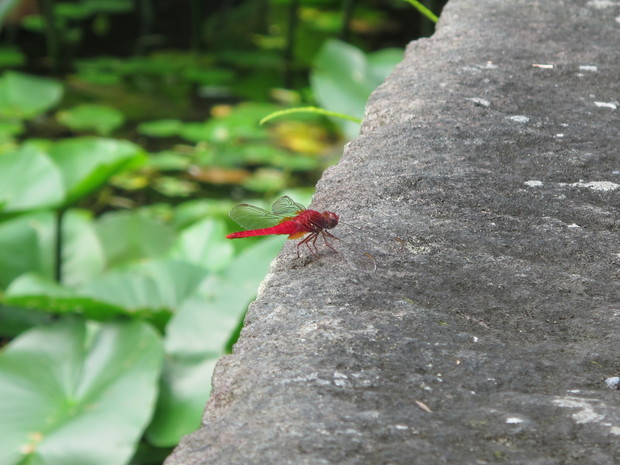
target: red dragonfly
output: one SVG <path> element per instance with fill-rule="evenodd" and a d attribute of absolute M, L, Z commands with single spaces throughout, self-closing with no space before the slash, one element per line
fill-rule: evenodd
<path fill-rule="evenodd" d="M 271 212 L 249 204 L 239 204 L 230 211 L 229 216 L 236 222 L 247 230 L 229 234 L 225 237 L 231 239 L 270 235 L 288 235 L 288 239 L 304 238 L 297 244 L 297 255 L 300 256 L 299 248 L 305 244 L 313 256 L 318 256 L 317 240 L 321 236 L 326 246 L 335 252 L 339 252 L 330 243 L 328 238 L 343 241 L 328 231 L 339 225 L 339 216 L 335 213 L 327 211 L 321 213 L 315 210 L 308 210 L 302 205 L 293 201 L 289 196 L 283 196 L 274 202 Z M 350 251 L 352 244 L 347 243 L 347 247 L 342 249 L 344 257 L 352 268 L 372 272 L 377 268 L 373 257 L 366 252 Z"/>

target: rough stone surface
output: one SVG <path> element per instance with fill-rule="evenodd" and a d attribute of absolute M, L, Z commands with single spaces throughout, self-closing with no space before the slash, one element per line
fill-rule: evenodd
<path fill-rule="evenodd" d="M 338 255 L 326 253 L 318 259 L 296 259 L 294 244 L 289 242 L 275 263 L 251 309 L 235 353 L 218 363 L 202 429 L 185 438 L 165 464 L 470 464 L 501 463 L 537 465 L 620 464 L 620 391 L 609 388 L 604 379 L 620 375 L 620 1 L 553 0 L 453 0 L 446 6 L 434 37 L 411 43 L 405 59 L 371 98 L 360 137 L 349 145 L 340 164 L 327 171 L 319 184 L 313 208 L 339 212 L 344 219 L 367 228 L 379 267 L 373 274 L 352 271 Z"/>

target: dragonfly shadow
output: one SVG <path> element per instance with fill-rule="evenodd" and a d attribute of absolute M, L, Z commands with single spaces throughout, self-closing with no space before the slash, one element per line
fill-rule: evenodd
<path fill-rule="evenodd" d="M 295 245 L 298 261 L 299 259 L 302 267 L 314 261 L 318 261 L 324 256 L 332 256 L 336 259 L 344 259 L 349 268 L 355 271 L 369 273 L 373 273 L 377 268 L 377 264 L 374 256 L 367 251 L 361 244 L 343 239 L 325 231 L 321 233 L 321 240 L 317 237 L 307 241 L 302 241 Z"/>
<path fill-rule="evenodd" d="M 377 263 L 375 257 L 360 243 L 348 241 L 339 237 L 336 237 L 336 252 L 343 257 L 351 269 L 362 272 L 371 273 L 375 272 L 377 268 Z"/>

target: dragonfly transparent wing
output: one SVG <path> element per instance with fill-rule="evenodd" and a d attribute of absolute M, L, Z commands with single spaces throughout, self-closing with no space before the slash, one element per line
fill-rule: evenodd
<path fill-rule="evenodd" d="M 283 196 L 274 202 L 272 208 L 273 214 L 277 215 L 281 215 L 283 217 L 293 217 L 305 210 L 304 206 L 298 203 L 294 202 L 291 198 L 287 196 Z"/>
<path fill-rule="evenodd" d="M 230 211 L 229 216 L 237 223 L 244 228 L 249 230 L 266 228 L 274 226 L 282 222 L 286 217 L 282 215 L 278 215 L 261 208 L 247 204 L 239 204 Z"/>

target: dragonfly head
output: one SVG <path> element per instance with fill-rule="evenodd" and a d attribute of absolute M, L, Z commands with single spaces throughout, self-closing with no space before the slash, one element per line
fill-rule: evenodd
<path fill-rule="evenodd" d="M 322 213 L 322 214 L 325 224 L 324 228 L 329 229 L 333 228 L 338 225 L 339 220 L 339 216 L 332 212 L 326 211 Z"/>

